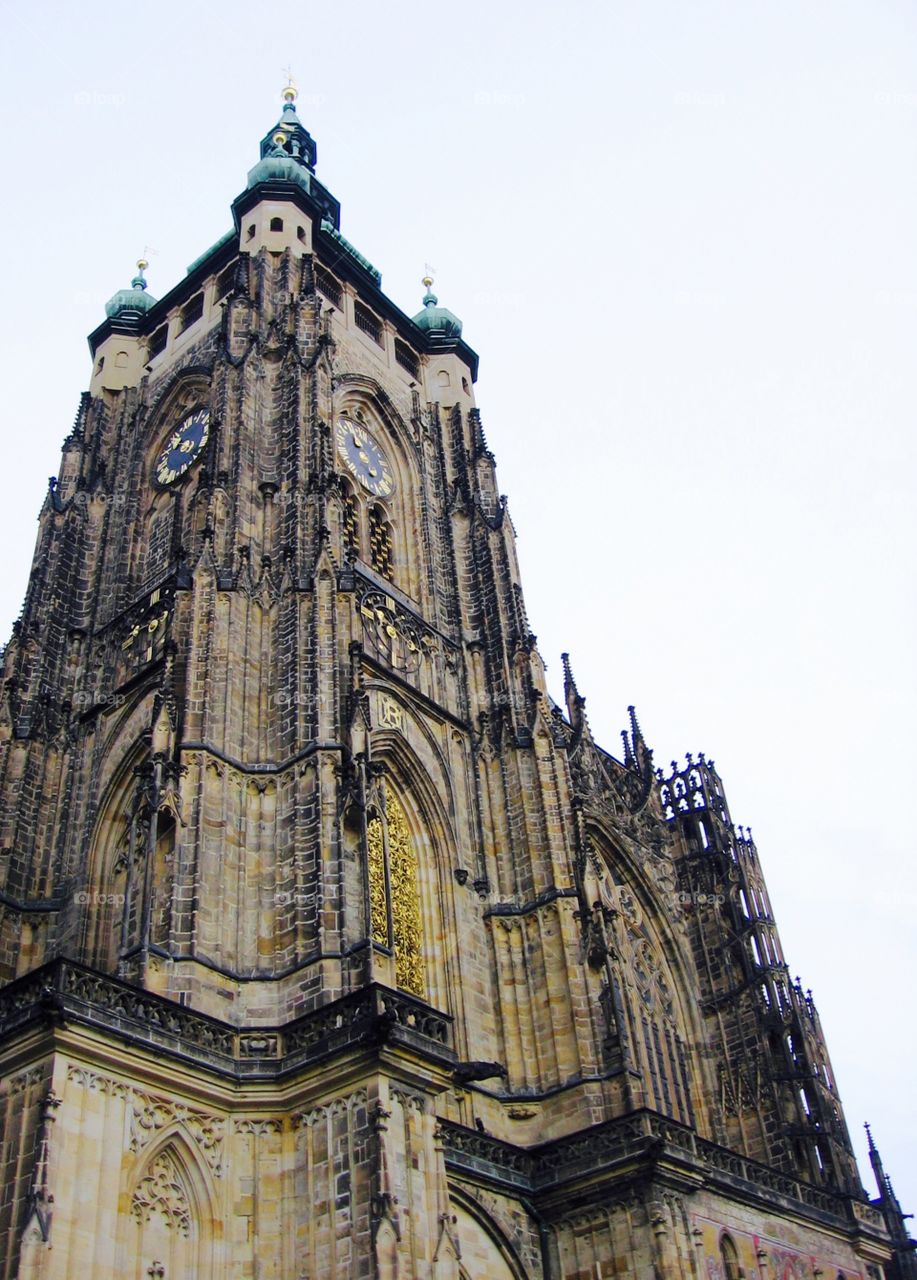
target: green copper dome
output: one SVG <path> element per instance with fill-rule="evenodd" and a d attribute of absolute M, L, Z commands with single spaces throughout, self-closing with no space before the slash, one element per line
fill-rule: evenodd
<path fill-rule="evenodd" d="M 461 336 L 462 328 L 462 321 L 446 308 L 438 306 L 438 297 L 432 293 L 432 279 L 428 276 L 422 281 L 426 286 L 426 293 L 423 300 L 424 304 L 423 310 L 413 317 L 413 323 L 426 332 L 440 334 L 446 337 L 457 338 Z"/>
<path fill-rule="evenodd" d="M 308 192 L 310 188 L 309 172 L 302 163 L 288 154 L 278 147 L 273 153 L 264 157 L 249 171 L 247 185 L 249 189 L 261 183 L 275 181 L 287 181 L 298 185 Z"/>
<path fill-rule="evenodd" d="M 138 273 L 131 281 L 131 288 L 118 290 L 105 305 L 106 314 L 110 319 L 125 312 L 131 312 L 142 314 L 150 310 L 156 305 L 157 299 L 146 292 L 147 284 L 143 275 L 144 270 L 148 264 L 146 260 L 142 259 L 137 263 Z"/>

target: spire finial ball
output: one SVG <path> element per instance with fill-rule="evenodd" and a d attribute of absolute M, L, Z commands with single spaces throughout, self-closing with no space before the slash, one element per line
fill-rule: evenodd
<path fill-rule="evenodd" d="M 290 76 L 287 84 L 282 91 L 282 99 L 287 105 L 292 105 L 298 97 L 298 91 Z"/>

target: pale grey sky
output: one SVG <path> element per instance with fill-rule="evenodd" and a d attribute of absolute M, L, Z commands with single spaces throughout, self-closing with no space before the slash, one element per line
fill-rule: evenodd
<path fill-rule="evenodd" d="M 3 9 L 3 278 L 4 466 L 0 479 L 0 629 L 6 634 L 24 595 L 38 508 L 91 369 L 84 339 L 148 245 L 150 291 L 160 297 L 231 223 L 229 208 L 278 109 L 285 65 L 301 84 L 300 115 L 319 144 L 319 176 L 343 203 L 342 230 L 382 271 L 385 291 L 410 314 L 419 307 L 425 263 L 482 361 L 477 397 L 518 535 L 529 616 L 559 698 L 561 650 L 569 649 L 596 737 L 615 752 L 632 701 L 660 764 L 700 748 L 718 761 L 735 820 L 753 825 L 790 966 L 815 991 L 866 1187 L 871 1191 L 861 1125 L 869 1118 L 902 1202 L 917 1211 L 914 1066 L 915 884 L 912 829 L 915 686 L 915 346 L 917 342 L 917 10 L 888 0 L 657 0 L 601 3 L 309 4 L 260 11 L 248 2 L 128 4 L 5 4 Z"/>

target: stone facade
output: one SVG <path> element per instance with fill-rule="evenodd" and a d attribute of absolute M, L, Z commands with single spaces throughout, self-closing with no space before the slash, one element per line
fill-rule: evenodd
<path fill-rule="evenodd" d="M 477 360 L 446 311 L 410 321 L 383 296 L 377 271 L 339 234 L 337 203 L 314 177 L 314 146 L 289 101 L 233 211 L 235 226 L 161 303 L 116 309 L 91 338 L 94 372 L 42 510 L 31 585 L 5 659 L 0 721 L 0 1057 L 3 1128 L 0 1278 L 343 1278 L 752 1277 L 774 1280 L 911 1275 L 888 1198 L 870 1204 L 860 1184 L 814 1002 L 789 979 L 751 834 L 732 825 L 718 774 L 704 757 L 659 774 L 632 711 L 620 760 L 595 744 L 568 662 L 563 709 L 552 703 L 525 611 L 511 525 L 473 397 Z"/>

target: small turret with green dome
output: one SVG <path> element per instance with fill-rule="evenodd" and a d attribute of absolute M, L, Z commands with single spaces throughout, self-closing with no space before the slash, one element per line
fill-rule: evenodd
<path fill-rule="evenodd" d="M 414 324 L 424 331 L 434 335 L 452 338 L 460 338 L 462 331 L 462 321 L 447 308 L 438 306 L 438 298 L 432 291 L 433 278 L 428 275 L 421 280 L 427 289 L 423 299 L 423 310 L 413 317 Z"/>
<path fill-rule="evenodd" d="M 110 318 L 118 318 L 122 320 L 138 319 L 156 305 L 157 299 L 147 292 L 147 283 L 143 274 L 149 263 L 144 257 L 137 261 L 137 275 L 132 279 L 130 288 L 118 290 L 105 305 L 106 315 Z"/>

